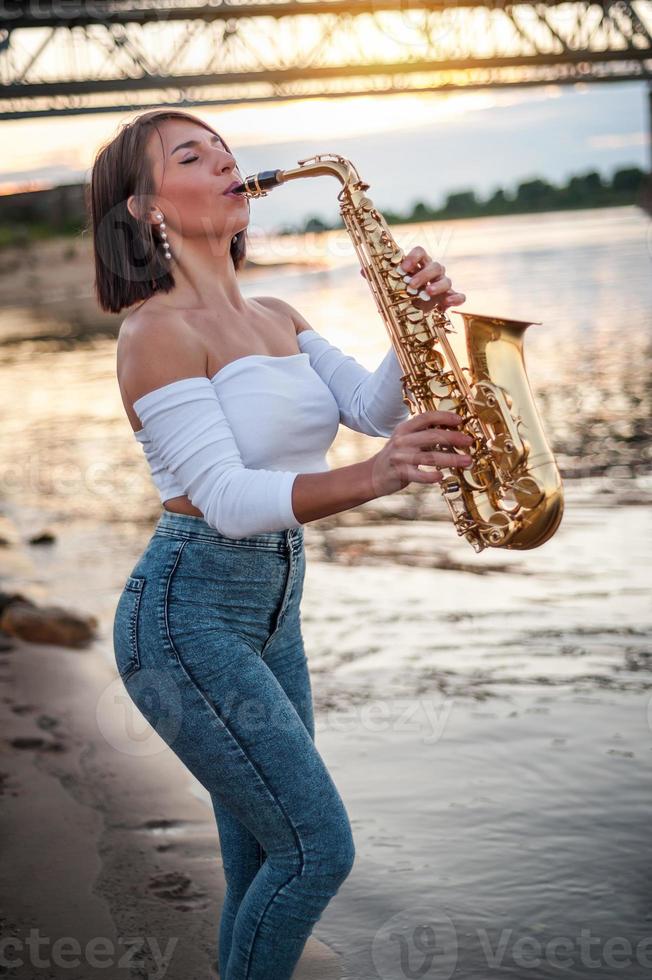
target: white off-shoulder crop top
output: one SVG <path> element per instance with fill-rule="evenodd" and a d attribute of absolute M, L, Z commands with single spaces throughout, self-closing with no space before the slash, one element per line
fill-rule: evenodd
<path fill-rule="evenodd" d="M 300 526 L 292 509 L 292 486 L 297 474 L 329 470 L 325 455 L 336 436 L 340 422 L 354 430 L 374 436 L 389 437 L 397 424 L 410 416 L 402 397 L 401 368 L 392 346 L 373 373 L 310 328 L 296 334 L 300 353 L 284 356 L 249 354 L 231 361 L 210 378 L 204 376 L 179 379 L 147 393 L 132 403 L 143 427 L 134 434 L 143 449 L 162 503 L 169 498 L 186 495 L 208 523 L 227 537 L 235 538 Z"/>

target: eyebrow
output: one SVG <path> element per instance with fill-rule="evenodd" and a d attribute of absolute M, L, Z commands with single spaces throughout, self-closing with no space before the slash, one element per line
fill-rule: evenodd
<path fill-rule="evenodd" d="M 172 155 L 180 149 L 199 145 L 200 141 L 196 139 L 191 139 L 176 146 L 171 152 L 170 156 Z M 218 139 L 224 147 L 224 141 L 216 134 L 212 134 L 211 139 Z"/>

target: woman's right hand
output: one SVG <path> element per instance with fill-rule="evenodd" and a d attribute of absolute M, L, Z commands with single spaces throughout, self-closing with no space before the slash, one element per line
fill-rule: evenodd
<path fill-rule="evenodd" d="M 423 471 L 417 468 L 421 465 L 464 468 L 472 464 L 471 456 L 450 451 L 429 449 L 434 444 L 443 447 L 458 447 L 463 450 L 475 441 L 470 436 L 453 428 L 462 424 L 463 419 L 457 414 L 447 411 L 427 411 L 418 414 L 398 424 L 382 449 L 370 459 L 372 483 L 375 495 L 379 497 L 392 494 L 403 489 L 411 482 L 424 483 L 438 483 L 444 477 L 440 470 Z"/>

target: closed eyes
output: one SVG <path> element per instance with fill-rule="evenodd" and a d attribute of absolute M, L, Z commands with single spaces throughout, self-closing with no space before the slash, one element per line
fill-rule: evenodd
<path fill-rule="evenodd" d="M 221 139 L 216 136 L 212 136 L 211 141 L 212 145 L 220 145 L 225 151 L 229 152 L 227 148 Z M 195 156 L 187 158 L 181 161 L 179 161 L 181 165 L 189 164 L 199 159 L 199 155 L 195 155 Z"/>

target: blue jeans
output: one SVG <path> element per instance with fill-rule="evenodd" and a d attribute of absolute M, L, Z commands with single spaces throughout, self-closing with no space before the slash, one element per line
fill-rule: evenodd
<path fill-rule="evenodd" d="M 198 517 L 163 511 L 142 555 L 127 578 L 116 609 L 113 634 L 116 665 L 131 701 L 210 794 L 218 830 L 226 884 L 218 937 L 218 964 L 222 980 L 289 980 L 315 923 L 352 868 L 355 852 L 350 823 L 343 801 L 316 747 L 310 679 L 300 626 L 300 604 L 306 568 L 302 527 L 236 539 L 227 538 Z"/>

